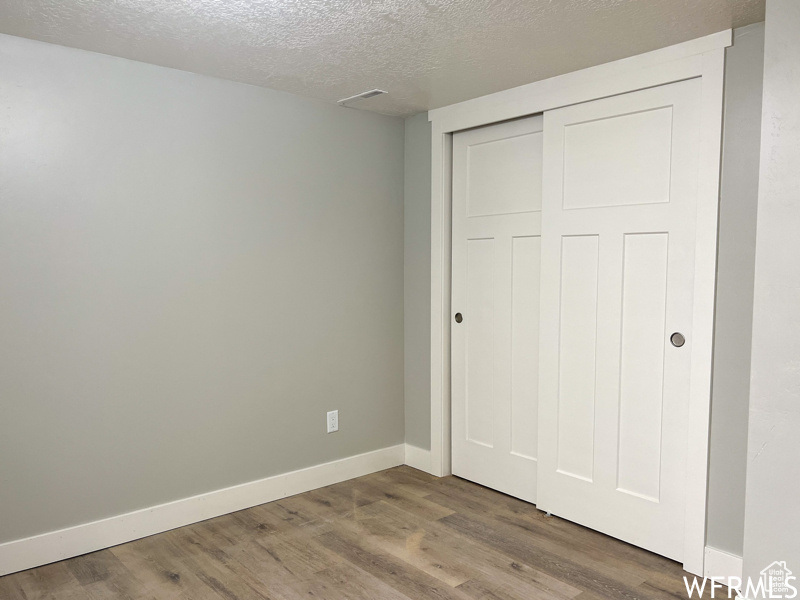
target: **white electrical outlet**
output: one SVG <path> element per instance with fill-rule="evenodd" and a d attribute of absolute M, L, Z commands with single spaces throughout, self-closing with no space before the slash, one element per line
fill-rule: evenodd
<path fill-rule="evenodd" d="M 338 431 L 338 410 L 337 410 L 327 412 L 327 433 L 330 433 Z"/>

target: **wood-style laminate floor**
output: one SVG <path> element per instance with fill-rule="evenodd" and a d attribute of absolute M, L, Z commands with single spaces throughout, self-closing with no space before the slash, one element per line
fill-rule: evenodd
<path fill-rule="evenodd" d="M 0 597 L 4 600 L 94 600 L 115 599 L 134 600 L 173 599 L 214 600 L 315 599 L 471 599 L 502 600 L 573 599 L 577 600 L 687 598 L 679 564 L 555 517 L 548 517 L 531 505 L 455 477 L 438 479 L 408 467 L 398 467 L 76 558 L 0 578 Z"/>

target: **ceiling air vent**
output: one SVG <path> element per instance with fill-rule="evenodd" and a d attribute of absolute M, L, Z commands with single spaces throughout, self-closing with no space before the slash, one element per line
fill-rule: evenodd
<path fill-rule="evenodd" d="M 374 97 L 380 95 L 388 93 L 382 90 L 376 89 L 372 90 L 366 91 L 358 94 L 338 101 L 338 104 L 343 106 L 354 102 Z"/>

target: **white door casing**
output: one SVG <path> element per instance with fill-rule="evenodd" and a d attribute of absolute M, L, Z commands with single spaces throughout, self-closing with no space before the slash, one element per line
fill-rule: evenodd
<path fill-rule="evenodd" d="M 685 473 L 690 389 L 701 81 L 693 79 L 545 112 L 540 369 L 539 508 L 679 561 L 684 555 Z M 685 345 L 676 348 L 669 339 L 674 331 L 685 335 Z"/>
<path fill-rule="evenodd" d="M 542 171 L 542 119 L 541 115 L 457 133 L 453 141 L 453 201 L 452 312 L 463 315 L 462 323 L 452 323 L 453 473 L 534 503 L 536 499 L 539 283 Z"/>
<path fill-rule="evenodd" d="M 701 106 L 700 165 L 698 179 L 697 238 L 695 261 L 695 292 L 693 313 L 692 372 L 688 426 L 689 432 L 685 489 L 686 500 L 683 567 L 691 573 L 702 576 L 704 564 L 709 445 L 710 402 L 716 260 L 725 50 L 733 42 L 731 29 L 654 51 L 496 93 L 428 112 L 432 128 L 431 171 L 431 473 L 440 476 L 451 474 L 451 328 L 453 315 L 451 305 L 452 138 L 456 132 L 580 103 L 694 78 L 701 80 L 702 92 Z"/>

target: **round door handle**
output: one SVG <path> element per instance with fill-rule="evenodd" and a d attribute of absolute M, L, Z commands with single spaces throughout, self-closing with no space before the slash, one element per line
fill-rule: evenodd
<path fill-rule="evenodd" d="M 460 323 L 463 321 L 463 317 L 461 313 L 460 312 L 455 314 L 455 319 L 456 323 Z"/>
<path fill-rule="evenodd" d="M 681 347 L 685 344 L 686 340 L 685 336 L 679 332 L 674 332 L 670 337 L 670 341 L 673 346 L 677 348 Z"/>

